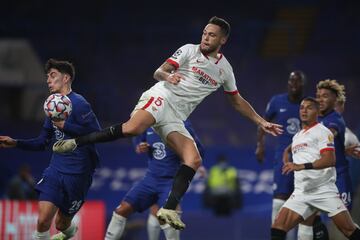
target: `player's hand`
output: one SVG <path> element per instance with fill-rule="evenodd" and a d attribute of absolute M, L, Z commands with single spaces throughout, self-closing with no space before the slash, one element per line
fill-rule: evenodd
<path fill-rule="evenodd" d="M 150 145 L 146 142 L 141 142 L 141 143 L 137 145 L 135 150 L 137 154 L 145 153 L 149 151 Z"/>
<path fill-rule="evenodd" d="M 55 125 L 58 129 L 63 130 L 65 122 L 64 120 L 54 120 L 52 121 L 53 125 Z"/>
<path fill-rule="evenodd" d="M 259 145 L 258 143 L 256 150 L 255 151 L 256 158 L 259 163 L 263 163 L 264 162 L 265 150 L 263 145 Z"/>
<path fill-rule="evenodd" d="M 8 136 L 0 136 L 0 148 L 10 148 L 15 147 L 17 143 L 16 140 L 15 140 Z"/>
<path fill-rule="evenodd" d="M 345 151 L 346 155 L 347 155 L 354 158 L 359 159 L 360 159 L 360 145 L 355 145 L 357 144 L 353 145 L 352 145 L 346 148 Z"/>
<path fill-rule="evenodd" d="M 282 125 L 271 123 L 266 121 L 261 123 L 260 122 L 260 127 L 266 132 L 274 136 L 277 136 L 283 133 Z"/>
<path fill-rule="evenodd" d="M 166 79 L 166 81 L 175 85 L 176 85 L 183 79 L 185 78 L 180 74 L 178 73 L 171 73 L 171 75 L 170 73 Z"/>
<path fill-rule="evenodd" d="M 294 171 L 298 171 L 304 169 L 303 165 L 299 164 L 296 164 L 292 162 L 287 162 L 289 163 L 285 163 L 282 168 L 282 174 L 287 175 L 292 172 Z"/>

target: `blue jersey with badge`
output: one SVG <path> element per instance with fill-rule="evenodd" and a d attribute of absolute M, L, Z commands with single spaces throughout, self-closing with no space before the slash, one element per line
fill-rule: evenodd
<path fill-rule="evenodd" d="M 301 122 L 299 118 L 299 111 L 300 103 L 293 103 L 289 101 L 288 93 L 283 94 L 275 95 L 270 101 L 267 106 L 265 114 L 266 119 L 274 122 L 283 126 L 284 133 L 277 137 L 278 142 L 276 146 L 275 153 L 275 161 L 281 161 L 283 152 L 286 147 L 290 145 L 292 141 L 292 137 L 300 130 Z"/>
<path fill-rule="evenodd" d="M 148 167 L 147 174 L 157 177 L 174 177 L 180 164 L 180 158 L 168 147 L 162 141 L 158 134 L 156 134 L 152 128 L 150 128 L 142 134 L 132 139 L 135 146 L 142 142 L 147 142 L 150 146 L 148 154 Z M 195 133 L 189 120 L 184 122 L 186 128 L 194 139 L 200 154 L 203 157 L 204 152 L 203 147 Z"/>
<path fill-rule="evenodd" d="M 332 129 L 336 130 L 337 133 L 334 139 L 335 148 L 336 160 L 336 166 L 337 174 L 344 172 L 347 172 L 349 167 L 349 163 L 345 156 L 345 148 L 344 144 L 345 140 L 345 132 L 346 126 L 345 122 L 343 118 L 338 112 L 334 111 L 332 111 L 326 115 L 318 118 L 318 121 L 328 128 L 328 129 Z"/>
<path fill-rule="evenodd" d="M 27 150 L 32 150 L 36 151 L 43 150 L 48 146 L 52 146 L 57 141 L 63 139 L 70 139 L 96 131 L 100 131 L 100 125 L 89 103 L 80 95 L 74 92 L 72 92 L 67 95 L 70 99 L 72 103 L 72 112 L 65 122 L 63 130 L 58 129 L 52 122 L 50 118 L 45 119 L 42 130 L 39 136 L 33 139 L 19 140 L 17 142 L 17 147 Z M 71 174 L 83 174 L 92 173 L 98 164 L 99 158 L 94 144 L 89 144 L 77 148 L 74 152 L 62 154 L 53 153 L 51 157 L 50 167 L 52 167 L 62 173 Z"/>

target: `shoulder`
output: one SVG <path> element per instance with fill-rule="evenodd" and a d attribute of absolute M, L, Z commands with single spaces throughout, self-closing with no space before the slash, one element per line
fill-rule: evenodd
<path fill-rule="evenodd" d="M 222 59 L 219 61 L 221 63 L 222 67 L 226 69 L 228 71 L 233 72 L 233 70 L 232 66 L 228 60 L 223 53 L 221 56 Z"/>
<path fill-rule="evenodd" d="M 317 124 L 317 126 L 315 126 L 314 130 L 320 135 L 326 134 L 327 135 L 331 134 L 332 136 L 332 134 L 331 130 L 322 124 Z"/>
<path fill-rule="evenodd" d="M 75 104 L 89 104 L 85 98 L 81 95 L 75 92 L 71 92 L 68 96 L 74 105 Z"/>
<path fill-rule="evenodd" d="M 180 51 L 193 52 L 197 52 L 199 49 L 199 45 L 197 44 L 186 44 L 182 46 L 177 50 Z"/>

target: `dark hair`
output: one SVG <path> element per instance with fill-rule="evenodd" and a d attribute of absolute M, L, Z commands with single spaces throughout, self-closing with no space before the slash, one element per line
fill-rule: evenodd
<path fill-rule="evenodd" d="M 216 25 L 220 27 L 223 34 L 227 37 L 229 36 L 231 28 L 230 29 L 230 24 L 226 21 L 223 19 L 216 16 L 214 16 L 209 20 L 208 24 L 212 24 Z"/>
<path fill-rule="evenodd" d="M 72 82 L 75 78 L 75 70 L 74 66 L 71 62 L 54 59 L 53 60 L 52 58 L 48 60 L 45 65 L 45 73 L 47 73 L 49 72 L 51 68 L 55 69 L 64 74 L 68 74 L 70 77 Z"/>
<path fill-rule="evenodd" d="M 290 75 L 289 79 L 292 75 L 295 75 L 299 77 L 305 85 L 306 83 L 306 76 L 303 71 L 298 70 L 294 70 L 296 71 L 292 71 L 290 74 Z"/>
<path fill-rule="evenodd" d="M 317 109 L 319 110 L 320 108 L 319 102 L 314 98 L 312 97 L 306 97 L 301 101 L 308 101 L 312 103 L 313 103 L 313 104 L 316 108 Z"/>

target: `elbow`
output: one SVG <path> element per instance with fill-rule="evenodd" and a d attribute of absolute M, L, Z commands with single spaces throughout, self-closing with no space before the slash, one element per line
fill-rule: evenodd
<path fill-rule="evenodd" d="M 159 80 L 158 75 L 159 69 L 155 70 L 155 72 L 153 73 L 153 77 L 155 80 Z"/>

